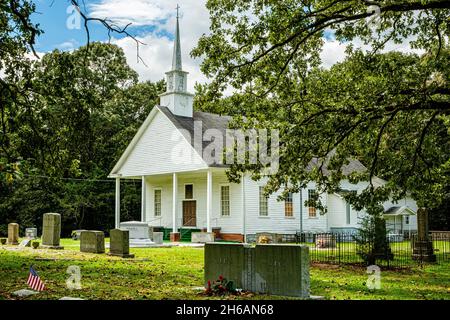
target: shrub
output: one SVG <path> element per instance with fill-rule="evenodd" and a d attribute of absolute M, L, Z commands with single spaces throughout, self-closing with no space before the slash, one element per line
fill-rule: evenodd
<path fill-rule="evenodd" d="M 371 265 L 376 264 L 376 260 L 392 260 L 393 256 L 387 238 L 387 233 L 385 221 L 380 214 L 370 214 L 362 219 L 361 226 L 356 236 L 354 236 L 357 246 L 357 253 L 367 265 Z"/>

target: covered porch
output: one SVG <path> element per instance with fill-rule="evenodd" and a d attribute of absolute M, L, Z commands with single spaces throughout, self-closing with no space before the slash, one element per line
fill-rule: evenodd
<path fill-rule="evenodd" d="M 170 239 L 175 242 L 180 240 L 180 229 L 190 229 L 197 231 L 213 232 L 222 226 L 221 220 L 226 219 L 228 223 L 232 223 L 230 216 L 230 193 L 235 197 L 239 186 L 228 182 L 224 168 L 210 168 L 201 170 L 182 172 L 175 172 L 164 174 L 147 175 L 138 177 L 116 177 L 115 204 L 115 225 L 117 229 L 120 225 L 120 191 L 121 179 L 141 179 L 141 205 L 140 220 L 147 223 L 151 226 L 164 228 L 164 230 L 170 230 Z"/>
<path fill-rule="evenodd" d="M 385 211 L 384 216 L 386 223 L 386 228 L 389 234 L 396 235 L 402 235 L 406 232 L 410 232 L 416 229 L 411 220 L 411 216 L 415 216 L 416 214 L 412 209 L 406 206 L 399 207 L 395 206 L 396 207 L 392 207 Z"/>

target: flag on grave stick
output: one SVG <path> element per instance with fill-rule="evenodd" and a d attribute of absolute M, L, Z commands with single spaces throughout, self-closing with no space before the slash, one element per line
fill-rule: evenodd
<path fill-rule="evenodd" d="M 37 291 L 41 291 L 45 290 L 45 286 L 43 282 L 40 278 L 36 271 L 34 270 L 32 266 L 30 266 L 30 273 L 28 278 L 27 283 L 32 289 Z"/>

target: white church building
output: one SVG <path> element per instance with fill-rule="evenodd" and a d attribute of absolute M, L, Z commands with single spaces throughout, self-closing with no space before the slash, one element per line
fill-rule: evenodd
<path fill-rule="evenodd" d="M 228 181 L 226 173 L 228 166 L 204 160 L 203 152 L 208 146 L 209 141 L 202 141 L 198 146 L 195 138 L 197 124 L 201 123 L 201 134 L 210 129 L 224 134 L 231 118 L 193 110 L 193 95 L 187 92 L 187 72 L 182 70 L 179 23 L 177 19 L 172 66 L 172 70 L 166 73 L 167 89 L 160 97 L 160 104 L 154 107 L 108 176 L 116 179 L 115 225 L 118 229 L 120 222 L 120 179 L 138 179 L 142 181 L 141 221 L 171 231 L 171 241 L 178 241 L 180 230 L 190 229 L 220 232 L 220 239 L 234 241 L 245 241 L 248 236 L 263 232 L 286 234 L 294 234 L 298 232 L 335 232 L 355 230 L 359 226 L 360 218 L 365 213 L 355 211 L 344 199 L 341 194 L 321 194 L 320 199 L 327 208 L 327 213 L 321 213 L 317 208 L 305 206 L 305 201 L 317 191 L 313 182 L 300 192 L 291 194 L 283 201 L 277 201 L 278 192 L 266 198 L 263 193 L 266 180 L 255 181 L 245 174 L 240 183 L 232 183 Z M 416 230 L 416 203 L 409 197 L 397 203 L 388 202 L 384 204 L 388 231 L 395 234 Z M 341 184 L 341 190 L 360 192 L 367 187 L 368 182 L 352 184 L 345 180 Z M 352 160 L 343 170 L 347 172 L 367 170 L 358 160 Z M 376 179 L 376 183 L 383 184 L 384 180 Z M 189 151 L 188 159 L 181 155 Z"/>

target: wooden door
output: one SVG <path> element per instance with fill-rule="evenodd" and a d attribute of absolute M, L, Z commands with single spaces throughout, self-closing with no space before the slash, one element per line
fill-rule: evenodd
<path fill-rule="evenodd" d="M 187 200 L 183 201 L 183 226 L 196 226 L 196 201 L 194 200 Z"/>

